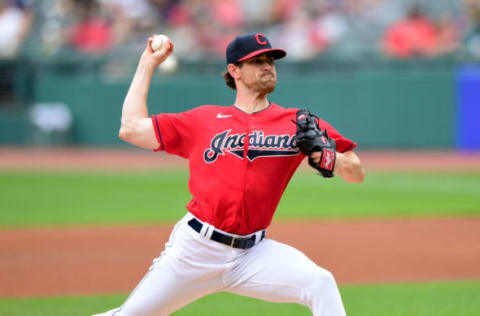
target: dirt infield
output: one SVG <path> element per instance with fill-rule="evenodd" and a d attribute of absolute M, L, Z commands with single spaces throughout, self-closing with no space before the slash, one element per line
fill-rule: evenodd
<path fill-rule="evenodd" d="M 290 244 L 303 251 L 317 263 L 333 272 L 340 284 L 353 283 L 480 279 L 480 218 L 463 219 L 381 220 L 304 222 L 274 223 L 268 231 L 268 237 Z M 129 292 L 147 271 L 152 259 L 159 255 L 170 231 L 170 226 L 159 225 L 147 227 L 85 228 L 0 230 L 0 297 L 35 296 Z M 146 170 L 168 168 L 185 168 L 186 162 L 178 158 L 160 153 L 130 149 L 126 150 L 112 149 L 40 149 L 0 148 L 0 170 Z M 480 171 L 480 153 L 436 152 L 382 152 L 366 151 L 359 154 L 367 170 L 431 171 L 446 170 Z"/>
<path fill-rule="evenodd" d="M 452 219 L 387 221 L 383 220 L 355 221 L 340 221 L 275 223 L 268 231 L 268 237 L 290 244 L 303 251 L 318 264 L 332 271 L 340 284 L 355 283 L 448 280 L 480 279 L 480 218 L 474 219 Z M 66 295 L 73 294 L 129 292 L 146 272 L 153 258 L 159 255 L 172 227 L 160 225 L 151 227 L 87 228 L 43 230 L 39 229 L 0 231 L 0 297 Z"/>

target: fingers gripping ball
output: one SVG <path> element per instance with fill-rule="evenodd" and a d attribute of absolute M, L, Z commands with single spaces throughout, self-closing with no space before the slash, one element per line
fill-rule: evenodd
<path fill-rule="evenodd" d="M 297 131 L 296 134 L 296 143 L 298 148 L 309 157 L 308 161 L 311 166 L 320 172 L 321 175 L 325 177 L 332 177 L 336 159 L 336 143 L 333 139 L 329 138 L 326 130 L 321 130 L 319 127 L 314 115 L 313 115 L 306 109 L 301 109 L 297 111 L 296 118 Z M 320 160 L 318 164 L 314 162 L 310 155 L 314 152 L 321 152 Z"/>
<path fill-rule="evenodd" d="M 151 47 L 153 51 L 156 51 L 163 47 L 168 41 L 169 39 L 166 35 L 162 34 L 158 35 L 154 35 L 152 40 L 151 43 Z"/>

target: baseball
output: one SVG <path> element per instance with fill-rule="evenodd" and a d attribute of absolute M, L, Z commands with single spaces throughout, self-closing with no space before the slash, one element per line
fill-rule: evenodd
<path fill-rule="evenodd" d="M 161 48 L 169 39 L 166 35 L 162 34 L 158 35 L 154 35 L 151 44 L 151 49 L 155 51 Z"/>
<path fill-rule="evenodd" d="M 178 62 L 177 58 L 173 55 L 169 55 L 158 67 L 158 70 L 163 73 L 168 74 L 174 73 L 178 68 Z"/>

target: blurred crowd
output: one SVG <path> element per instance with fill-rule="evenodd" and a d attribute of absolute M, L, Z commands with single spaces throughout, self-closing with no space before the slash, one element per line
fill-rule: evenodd
<path fill-rule="evenodd" d="M 30 33 L 34 15 L 30 2 L 23 0 L 14 1 L 6 0 L 0 0 L 0 58 L 7 58 L 15 56 L 18 52 L 20 47 L 29 35 Z"/>
<path fill-rule="evenodd" d="M 287 50 L 290 60 L 309 60 L 323 54 L 343 55 L 348 57 L 378 55 L 394 58 L 408 58 L 418 56 L 442 56 L 452 54 L 463 54 L 475 58 L 480 58 L 480 0 L 439 0 L 435 1 L 377 0 L 149 0 L 0 0 L 0 58 L 16 57 L 25 42 L 31 42 L 36 54 L 43 56 L 53 56 L 59 52 L 71 50 L 87 55 L 118 54 L 137 54 L 144 46 L 149 35 L 160 33 L 167 34 L 175 44 L 175 55 L 180 59 L 191 60 L 223 57 L 226 44 L 240 32 L 260 31 L 266 34 L 274 44 Z"/>

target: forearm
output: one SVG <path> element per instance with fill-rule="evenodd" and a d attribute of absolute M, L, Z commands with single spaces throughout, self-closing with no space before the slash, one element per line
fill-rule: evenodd
<path fill-rule="evenodd" d="M 358 156 L 354 152 L 350 151 L 345 153 L 336 153 L 336 161 L 334 171 L 334 173 L 340 176 L 346 181 L 350 183 L 361 183 L 364 179 L 365 175 L 365 171 Z"/>
<path fill-rule="evenodd" d="M 136 71 L 124 101 L 122 110 L 121 125 L 119 133 L 119 137 L 123 140 L 139 147 L 153 149 L 159 148 L 159 144 L 155 136 L 152 122 L 149 116 L 147 103 L 148 93 L 153 75 L 156 68 L 173 50 L 173 46 L 170 41 L 160 49 L 154 52 L 151 48 L 152 37 L 149 41 L 145 50 L 141 57 Z"/>
<path fill-rule="evenodd" d="M 137 68 L 136 72 L 133 79 L 123 104 L 122 113 L 122 126 L 132 120 L 144 118 L 148 118 L 148 110 L 147 101 L 148 93 L 153 74 L 153 69 L 146 64 L 140 63 Z"/>
<path fill-rule="evenodd" d="M 347 152 L 343 153 L 336 152 L 336 159 L 334 169 L 334 173 L 341 177 L 346 181 L 350 183 L 361 183 L 365 176 L 365 171 L 358 156 L 352 151 Z M 311 158 L 315 164 L 319 164 L 322 157 L 322 152 L 316 151 L 311 154 Z"/>
<path fill-rule="evenodd" d="M 121 125 L 119 133 L 119 137 L 123 140 L 140 147 L 152 149 L 158 148 L 158 143 L 154 137 L 152 137 L 153 133 L 149 131 L 152 125 L 148 113 L 147 98 L 150 85 L 153 74 L 153 70 L 151 66 L 146 65 L 140 62 L 133 79 L 123 104 L 121 121 Z"/>

